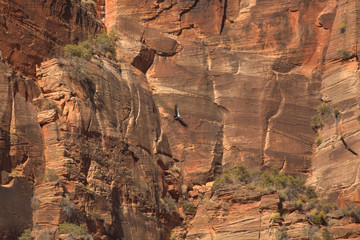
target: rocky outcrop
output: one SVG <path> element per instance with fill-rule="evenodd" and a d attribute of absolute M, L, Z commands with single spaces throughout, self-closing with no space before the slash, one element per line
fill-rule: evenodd
<path fill-rule="evenodd" d="M 35 75 L 35 67 L 48 58 L 59 55 L 62 51 L 62 46 L 68 43 L 86 39 L 88 34 L 92 34 L 101 30 L 102 26 L 101 22 L 96 18 L 96 14 L 93 5 L 81 3 L 85 1 L 69 0 L 58 0 L 52 1 L 48 0 L 42 1 L 38 0 L 29 2 L 18 0 L 12 1 L 2 0 L 0 3 L 0 10 L 1 14 L 0 23 L 0 48 L 4 57 L 15 69 L 27 74 Z"/>
<path fill-rule="evenodd" d="M 270 239 L 284 223 L 288 235 L 294 239 L 302 237 L 304 227 L 314 230 L 306 218 L 290 206 L 281 206 L 279 198 L 274 192 L 250 191 L 244 188 L 213 194 L 209 189 L 210 184 L 224 169 L 241 163 L 253 169 L 267 169 L 276 165 L 284 173 L 304 175 L 319 192 L 322 198 L 342 206 L 347 202 L 359 202 L 359 157 L 345 148 L 341 138 L 357 153 L 358 116 L 358 14 L 359 4 L 355 1 L 283 1 L 277 4 L 270 0 L 256 1 L 197 0 L 179 1 L 84 1 L 66 0 L 21 2 L 0 0 L 0 49 L 3 55 L 0 65 L 0 137 L 1 195 L 6 194 L 6 211 L 0 214 L 0 222 L 5 224 L 4 215 L 11 214 L 7 225 L 0 224 L 0 236 L 10 239 L 29 226 L 33 235 L 40 239 L 59 238 L 59 225 L 65 221 L 86 225 L 87 230 L 97 239 L 168 239 L 175 225 L 180 238 L 196 239 L 223 238 Z M 116 62 L 96 54 L 89 62 L 76 58 L 43 60 L 60 54 L 63 44 L 80 41 L 102 29 L 102 22 L 117 34 Z M 333 217 L 335 223 L 327 228 L 336 238 L 357 237 L 356 223 Z M 317 128 L 311 129 L 310 122 L 319 104 L 328 106 L 331 112 Z M 178 203 L 186 199 L 194 200 L 196 212 L 183 211 Z M 290 214 L 279 223 L 273 221 L 273 214 L 284 209 Z M 178 104 L 184 125 L 174 119 L 174 104 Z M 10 206 L 12 199 L 18 199 L 23 207 L 20 214 L 17 206 Z M 318 147 L 313 140 L 317 135 L 321 136 Z M 208 203 L 198 200 L 203 194 Z"/>
<path fill-rule="evenodd" d="M 32 225 L 31 218 L 32 212 L 30 201 L 34 187 L 33 182 L 34 178 L 43 174 L 43 140 L 40 131 L 40 127 L 37 121 L 36 111 L 33 105 L 28 102 L 34 98 L 39 96 L 40 92 L 36 85 L 30 80 L 26 80 L 19 75 L 12 71 L 8 65 L 1 61 L 0 64 L 1 71 L 0 76 L 1 94 L 0 131 L 1 129 L 0 142 L 0 162 L 1 170 L 0 174 L 1 184 L 0 190 L 2 210 L 1 215 L 0 237 L 3 239 L 12 239 L 24 229 Z"/>
<path fill-rule="evenodd" d="M 360 186 L 359 177 L 359 157 L 346 150 L 346 148 L 339 138 L 343 137 L 350 148 L 357 152 L 359 151 L 358 133 L 359 123 L 357 119 L 359 114 L 359 74 L 357 44 L 359 33 L 354 29 L 358 22 L 358 2 L 346 3 L 340 1 L 336 9 L 335 14 L 332 31 L 329 35 L 329 43 L 325 63 L 325 69 L 322 80 L 321 90 L 323 101 L 327 102 L 332 108 L 336 108 L 339 114 L 336 118 L 327 119 L 320 134 L 323 140 L 317 151 L 312 163 L 312 174 L 309 182 L 315 185 L 330 201 L 336 201 L 341 205 L 350 201 L 359 201 Z"/>
<path fill-rule="evenodd" d="M 196 213 L 191 216 L 187 216 L 185 224 L 174 229 L 172 234 L 175 239 L 267 239 L 312 239 L 316 238 L 321 239 L 358 239 L 360 235 L 358 230 L 358 221 L 344 216 L 341 210 L 329 210 L 334 207 L 326 203 L 318 203 L 317 208 L 323 208 L 323 211 L 319 212 L 323 217 L 317 219 L 317 210 L 313 209 L 310 205 L 315 203 L 310 201 L 306 204 L 300 201 L 296 203 L 286 200 L 274 190 L 268 189 L 251 183 L 245 185 L 235 186 L 228 182 L 224 186 L 215 188 L 208 188 L 202 193 L 190 199 L 196 205 Z"/>
<path fill-rule="evenodd" d="M 119 33 L 119 55 L 145 73 L 152 90 L 155 102 L 159 109 L 162 120 L 162 127 L 167 134 L 173 158 L 178 160 L 188 184 L 201 184 L 214 178 L 214 173 L 221 171 L 221 166 L 234 165 L 240 162 L 258 169 L 279 165 L 284 172 L 298 174 L 312 173 L 309 183 L 319 188 L 324 193 L 329 191 L 328 181 L 319 179 L 324 175 L 333 180 L 336 171 L 327 153 L 320 151 L 313 162 L 315 132 L 310 127 L 310 119 L 316 112 L 316 107 L 323 101 L 331 101 L 331 106 L 343 112 L 349 110 L 350 105 L 357 109 L 358 103 L 349 103 L 351 97 L 340 90 L 337 97 L 330 96 L 335 90 L 327 90 L 329 83 L 337 89 L 349 89 L 350 85 L 339 88 L 337 73 L 348 81 L 356 95 L 356 43 L 357 35 L 351 26 L 356 26 L 357 12 L 354 2 L 340 3 L 329 1 L 310 3 L 298 1 L 289 1 L 275 6 L 269 1 L 259 3 L 252 1 L 238 3 L 218 1 L 203 2 L 191 1 L 184 3 L 165 1 L 158 3 L 118 2 L 109 1 L 108 6 L 115 5 L 105 16 L 105 24 Z M 174 105 L 179 102 L 184 122 L 188 123 L 188 128 L 180 128 L 172 118 Z M 172 54 L 161 54 L 167 40 L 171 46 L 181 46 L 175 51 L 171 50 Z M 339 177 L 339 184 L 330 192 L 334 192 L 333 201 L 339 197 L 341 181 Z M 349 178 L 346 188 L 350 188 L 350 181 L 356 179 L 357 168 L 353 168 L 354 173 Z M 146 29 L 161 30 L 162 34 L 148 35 Z M 356 128 L 357 123 L 352 113 L 352 124 L 351 132 Z M 347 103 L 339 108 L 335 98 Z M 353 80 L 342 74 L 346 71 L 353 74 Z M 330 174 L 324 173 L 331 171 L 324 168 L 327 163 L 334 173 Z M 357 164 L 355 156 L 349 165 Z M 351 195 L 358 191 L 352 187 Z"/>
<path fill-rule="evenodd" d="M 54 181 L 46 181 L 36 187 L 34 194 L 40 198 L 50 200 L 41 203 L 34 216 L 35 234 L 56 234 L 57 226 L 65 220 L 72 221 L 86 222 L 95 237 L 127 238 L 162 239 L 167 233 L 166 226 L 161 221 L 163 212 L 158 204 L 164 193 L 163 174 L 156 161 L 162 161 L 162 154 L 157 154 L 157 145 L 161 134 L 157 110 L 151 99 L 151 95 L 142 75 L 130 65 L 116 65 L 106 60 L 97 59 L 98 65 L 81 60 L 52 60 L 43 64 L 43 70 L 38 73 L 39 79 L 37 83 L 45 96 L 55 92 L 63 97 L 53 100 L 53 107 L 58 109 L 58 119 L 41 126 L 45 144 L 45 169 L 55 171 L 59 178 Z M 67 213 L 67 208 L 71 209 L 71 214 Z M 163 151 L 170 151 L 163 146 Z"/>
<path fill-rule="evenodd" d="M 222 1 L 175 3 L 165 1 L 158 4 L 144 5 L 126 2 L 118 3 L 118 12 L 111 12 L 105 22 L 108 28 L 117 31 L 120 37 L 119 49 L 123 49 L 132 41 L 137 47 L 122 51 L 135 62 L 140 59 L 149 59 L 151 67 L 145 72 L 162 118 L 162 126 L 167 134 L 172 150 L 173 157 L 179 160 L 187 181 L 193 184 L 200 184 L 212 179 L 222 166 L 231 165 L 241 162 L 256 168 L 278 165 L 287 173 L 308 173 L 311 165 L 313 137 L 314 133 L 309 125 L 309 120 L 320 100 L 319 95 L 321 75 L 318 69 L 322 62 L 308 61 L 316 55 L 319 60 L 327 53 L 323 51 L 326 41 L 320 38 L 318 32 L 323 30 L 325 35 L 330 31 L 311 24 L 317 22 L 326 4 L 320 2 L 312 6 L 297 2 L 285 2 L 276 8 L 271 6 L 271 2 L 226 3 Z M 183 118 L 188 124 L 188 128 L 179 128 L 172 119 L 174 103 L 180 103 Z M 156 42 L 166 42 L 170 37 L 175 45 L 181 46 L 180 51 L 165 55 Z M 160 29 L 164 35 L 147 35 L 145 28 Z M 156 55 L 144 54 L 144 48 Z M 156 9 L 149 14 L 151 8 Z"/>

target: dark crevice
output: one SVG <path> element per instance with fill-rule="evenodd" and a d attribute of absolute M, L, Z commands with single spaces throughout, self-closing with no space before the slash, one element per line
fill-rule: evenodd
<path fill-rule="evenodd" d="M 181 35 L 183 30 L 190 29 L 191 29 L 195 28 L 194 24 L 190 24 L 189 26 L 183 27 L 178 30 L 174 31 L 166 32 L 169 34 L 176 34 L 174 35 L 179 36 Z"/>
<path fill-rule="evenodd" d="M 149 18 L 143 20 L 143 22 L 147 22 L 152 21 L 156 19 L 165 11 L 169 10 L 174 7 L 177 3 L 177 2 L 174 3 L 169 6 L 169 7 L 161 9 L 157 14 Z"/>
<path fill-rule="evenodd" d="M 210 173 L 207 180 L 206 179 L 207 182 L 212 181 L 218 176 L 222 173 L 222 169 L 223 151 L 223 131 L 224 125 L 222 125 L 216 137 L 217 137 L 217 139 L 213 153 L 214 153 L 214 155 L 210 171 L 208 172 Z"/>
<path fill-rule="evenodd" d="M 155 54 L 156 53 L 155 50 L 149 48 L 144 45 L 141 48 L 139 55 L 135 57 L 131 65 L 138 69 L 145 74 L 146 74 L 147 71 L 151 66 L 154 60 Z"/>
<path fill-rule="evenodd" d="M 123 225 L 121 217 L 123 215 L 121 207 L 123 204 L 120 199 L 119 197 L 123 194 L 122 190 L 116 187 L 111 189 L 112 210 L 113 214 L 113 219 L 114 217 L 113 223 L 110 227 L 110 236 L 114 239 L 124 239 L 124 232 Z"/>
<path fill-rule="evenodd" d="M 65 22 L 69 23 L 70 20 L 72 16 L 71 11 L 72 7 L 73 8 L 71 0 L 66 0 L 66 5 L 64 11 L 61 16 L 61 18 L 65 20 Z"/>
<path fill-rule="evenodd" d="M 222 21 L 220 30 L 220 34 L 221 34 L 224 28 L 225 23 L 226 19 L 227 4 L 227 0 L 224 0 L 224 11 Z"/>
<path fill-rule="evenodd" d="M 191 11 L 192 9 L 196 7 L 199 1 L 200 0 L 195 0 L 193 4 L 194 5 L 192 5 L 188 8 L 184 10 L 179 14 L 180 16 L 180 20 L 181 22 L 181 17 L 185 14 Z"/>
<path fill-rule="evenodd" d="M 9 134 L 10 128 L 7 126 L 10 126 L 10 124 L 7 125 L 5 130 L 0 127 L 0 156 L 2 160 L 0 166 L 0 178 L 1 176 L 1 171 L 3 170 L 9 172 L 11 171 L 11 167 L 10 150 L 10 132 Z"/>
<path fill-rule="evenodd" d="M 88 176 L 88 172 L 91 164 L 91 155 L 90 157 L 88 153 L 82 153 L 81 151 L 80 156 L 81 156 L 80 167 L 80 172 L 86 176 L 86 177 Z"/>

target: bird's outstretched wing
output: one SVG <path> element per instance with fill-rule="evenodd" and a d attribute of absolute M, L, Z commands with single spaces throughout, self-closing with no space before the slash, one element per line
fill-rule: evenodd
<path fill-rule="evenodd" d="M 187 127 L 187 124 L 183 121 L 181 116 L 180 116 L 178 104 L 175 104 L 175 112 L 174 119 L 179 121 L 181 124 L 182 125 L 185 127 Z"/>
<path fill-rule="evenodd" d="M 343 137 L 340 138 L 340 139 L 347 150 L 349 147 L 345 141 Z"/>
<path fill-rule="evenodd" d="M 349 151 L 353 154 L 357 156 L 358 156 L 358 154 L 350 148 L 347 150 Z"/>
<path fill-rule="evenodd" d="M 359 155 L 349 147 L 345 141 L 343 137 L 342 137 L 340 138 L 346 149 L 352 153 L 353 154 L 357 156 Z"/>
<path fill-rule="evenodd" d="M 183 118 L 178 118 L 177 120 L 185 127 L 187 127 L 187 124 L 181 119 Z"/>

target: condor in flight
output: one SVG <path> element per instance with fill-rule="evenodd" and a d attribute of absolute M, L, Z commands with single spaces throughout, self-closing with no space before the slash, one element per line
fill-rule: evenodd
<path fill-rule="evenodd" d="M 187 127 L 187 124 L 183 121 L 181 116 L 180 116 L 178 104 L 175 104 L 175 112 L 174 119 L 179 121 L 184 127 Z"/>
<path fill-rule="evenodd" d="M 357 156 L 358 154 L 349 147 L 345 141 L 343 137 L 340 137 L 340 139 L 345 147 L 345 149 L 349 151 L 353 154 Z"/>

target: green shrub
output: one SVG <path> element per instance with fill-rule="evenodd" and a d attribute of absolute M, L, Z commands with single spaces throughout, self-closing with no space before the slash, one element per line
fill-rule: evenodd
<path fill-rule="evenodd" d="M 275 183 L 274 184 L 274 179 L 272 174 L 268 171 L 264 171 L 260 176 L 260 184 L 265 187 L 273 187 Z"/>
<path fill-rule="evenodd" d="M 317 195 L 315 190 L 314 187 L 310 186 L 306 187 L 305 191 L 305 195 L 307 199 L 307 200 L 316 199 L 317 199 Z"/>
<path fill-rule="evenodd" d="M 324 213 L 328 213 L 336 209 L 336 204 L 325 202 L 319 201 L 316 206 L 316 209 L 319 211 L 323 211 Z"/>
<path fill-rule="evenodd" d="M 268 188 L 266 189 L 271 190 L 276 189 L 279 193 L 282 192 L 284 197 L 289 200 L 296 200 L 300 194 L 305 194 L 306 189 L 305 184 L 305 179 L 301 177 L 288 175 L 279 172 L 279 169 L 274 169 L 262 171 L 253 171 L 247 170 L 244 166 L 240 164 L 239 166 L 229 170 L 225 170 L 222 174 L 215 179 L 212 189 L 214 191 L 220 188 L 228 187 L 228 185 L 241 184 L 245 185 L 249 187 L 250 183 L 255 186 Z"/>
<path fill-rule="evenodd" d="M 272 175 L 273 180 L 273 185 L 276 189 L 280 190 L 284 189 L 288 186 L 289 180 L 291 176 L 283 174 L 284 173 L 279 173 L 276 175 Z"/>
<path fill-rule="evenodd" d="M 298 177 L 289 176 L 288 182 L 286 187 L 284 191 L 286 196 L 288 200 L 294 200 L 298 199 L 300 194 L 304 193 L 305 189 L 305 179 Z"/>
<path fill-rule="evenodd" d="M 306 203 L 306 211 L 309 211 L 313 209 L 316 209 L 317 212 L 321 211 L 327 214 L 328 213 L 334 210 L 336 210 L 336 204 L 325 202 L 319 201 L 318 199 L 312 198 L 314 199 L 308 199 Z"/>
<path fill-rule="evenodd" d="M 320 146 L 321 145 L 323 140 L 321 136 L 320 135 L 316 137 L 315 142 L 317 145 L 318 146 Z"/>
<path fill-rule="evenodd" d="M 297 199 L 295 202 L 295 209 L 300 210 L 302 210 L 304 202 L 303 203 L 302 199 Z"/>
<path fill-rule="evenodd" d="M 275 175 L 270 174 L 266 171 L 262 173 L 262 184 L 267 187 L 273 187 L 278 190 L 283 190 L 283 192 L 288 200 L 294 200 L 298 198 L 298 195 L 304 192 L 306 188 L 305 185 L 305 179 L 301 177 L 296 176 L 286 175 L 282 173 Z"/>
<path fill-rule="evenodd" d="M 324 117 L 331 116 L 333 112 L 333 111 L 329 104 L 325 103 L 326 104 L 322 104 L 318 106 L 317 110 L 320 115 Z"/>
<path fill-rule="evenodd" d="M 68 234 L 73 237 L 77 239 L 90 239 L 90 237 L 87 231 L 86 225 L 84 224 L 78 225 L 66 222 L 59 225 L 59 230 L 60 234 Z"/>
<path fill-rule="evenodd" d="M 348 217 L 353 219 L 356 223 L 360 223 L 360 207 L 355 205 L 356 204 L 348 204 L 343 208 L 341 209 L 341 213 L 342 213 L 344 217 Z"/>
<path fill-rule="evenodd" d="M 335 118 L 339 117 L 341 113 L 340 112 L 337 108 L 334 108 L 333 110 L 333 114 Z"/>
<path fill-rule="evenodd" d="M 31 236 L 31 228 L 26 228 L 28 229 L 25 229 L 21 236 L 17 239 L 19 240 L 32 240 L 33 238 Z"/>
<path fill-rule="evenodd" d="M 248 183 L 250 181 L 251 173 L 250 171 L 245 168 L 246 167 L 241 164 L 238 165 L 238 166 L 231 170 L 233 175 L 235 175 L 237 180 L 241 182 Z"/>
<path fill-rule="evenodd" d="M 109 35 L 105 32 L 98 34 L 97 34 L 93 40 L 94 46 L 95 44 L 95 50 L 99 52 L 103 55 L 111 59 L 115 58 L 115 46 L 116 36 L 114 32 L 112 30 Z"/>
<path fill-rule="evenodd" d="M 229 16 L 228 20 L 230 23 L 234 23 L 234 18 L 230 17 Z"/>
<path fill-rule="evenodd" d="M 326 219 L 326 215 L 323 211 L 319 211 L 313 210 L 308 216 L 309 220 L 315 224 L 319 225 L 324 224 Z"/>
<path fill-rule="evenodd" d="M 312 129 L 318 129 L 323 127 L 323 120 L 321 116 L 319 115 L 314 115 L 311 119 L 310 125 Z"/>
<path fill-rule="evenodd" d="M 225 187 L 228 185 L 233 184 L 247 184 L 254 180 L 257 175 L 257 172 L 252 172 L 247 169 L 241 164 L 237 165 L 239 166 L 229 169 L 224 170 L 222 174 L 216 178 L 212 187 L 213 191 L 214 190 Z"/>
<path fill-rule="evenodd" d="M 14 177 L 16 177 L 18 172 L 16 169 L 13 169 L 9 175 L 9 176 Z"/>
<path fill-rule="evenodd" d="M 69 44 L 65 45 L 64 50 L 64 55 L 68 57 L 75 57 L 82 58 L 88 60 L 89 60 L 93 57 L 92 56 L 93 49 L 89 41 L 84 41 L 86 42 L 82 42 L 77 45 Z"/>
<path fill-rule="evenodd" d="M 312 116 L 310 124 L 311 128 L 312 128 L 315 130 L 323 127 L 324 123 L 323 124 L 324 120 L 325 120 L 331 117 L 335 117 L 336 118 L 340 115 L 340 111 L 336 108 L 331 108 L 331 106 L 327 103 L 323 103 L 318 106 L 317 109 L 318 114 Z"/>
<path fill-rule="evenodd" d="M 183 205 L 184 212 L 188 214 L 191 214 L 195 212 L 195 207 L 193 203 L 185 202 Z"/>
<path fill-rule="evenodd" d="M 96 52 L 110 59 L 115 59 L 115 42 L 117 38 L 116 34 L 112 30 L 109 35 L 105 32 L 98 34 L 94 37 L 82 42 L 80 42 L 76 45 L 77 44 L 67 44 L 64 48 L 64 55 L 68 57 L 76 57 L 81 58 L 87 60 L 91 60 L 93 54 Z"/>
<path fill-rule="evenodd" d="M 233 183 L 233 181 L 230 175 L 232 174 L 228 171 L 224 171 L 220 176 L 216 178 L 212 186 L 213 191 L 214 190 L 225 187 L 228 184 Z"/>
<path fill-rule="evenodd" d="M 164 197 L 166 198 L 160 198 L 160 208 L 164 213 L 172 215 L 173 214 L 178 214 L 177 204 L 175 200 L 173 198 L 169 197 Z"/>
<path fill-rule="evenodd" d="M 340 33 L 343 34 L 346 30 L 346 25 L 343 23 L 342 23 L 339 28 Z"/>
<path fill-rule="evenodd" d="M 277 213 L 273 214 L 272 219 L 274 221 L 281 219 L 281 215 L 278 211 Z"/>
<path fill-rule="evenodd" d="M 338 50 L 338 55 L 340 59 L 345 60 L 350 59 L 352 55 L 353 54 L 349 51 L 341 49 L 342 50 Z"/>

